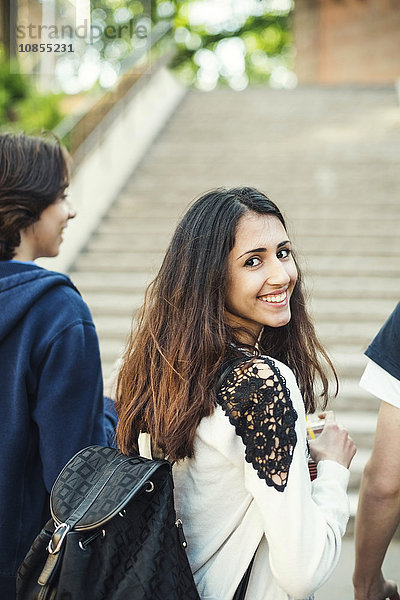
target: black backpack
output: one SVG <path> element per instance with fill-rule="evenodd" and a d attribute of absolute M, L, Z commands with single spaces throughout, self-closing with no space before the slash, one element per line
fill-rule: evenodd
<path fill-rule="evenodd" d="M 137 456 L 128 457 L 113 448 L 90 446 L 74 456 L 60 473 L 52 489 L 50 503 L 52 517 L 35 540 L 17 574 L 17 600 L 199 600 L 185 550 L 186 545 L 181 522 L 176 519 L 173 498 L 173 483 L 170 463 L 165 460 L 152 460 Z"/>
<path fill-rule="evenodd" d="M 98 446 L 89 446 L 76 454 L 61 471 L 51 491 L 50 506 L 52 517 L 34 541 L 17 574 L 17 600 L 200 600 L 186 554 L 186 543 L 181 522 L 176 516 L 173 495 L 172 465 L 169 461 L 149 459 L 138 455 L 132 456 L 123 455 L 116 449 Z M 252 560 L 237 589 L 233 600 L 244 600 L 252 566 Z M 237 359 L 224 364 L 219 381 L 223 381 Z"/>

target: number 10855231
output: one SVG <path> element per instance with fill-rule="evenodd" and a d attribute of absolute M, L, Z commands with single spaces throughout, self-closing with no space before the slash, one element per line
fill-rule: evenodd
<path fill-rule="evenodd" d="M 32 44 L 27 43 L 23 44 L 18 44 L 18 52 L 39 52 L 41 53 L 46 52 L 63 53 L 70 52 L 74 52 L 72 42 L 71 44 L 59 43 L 39 43 L 41 44 L 35 43 Z"/>

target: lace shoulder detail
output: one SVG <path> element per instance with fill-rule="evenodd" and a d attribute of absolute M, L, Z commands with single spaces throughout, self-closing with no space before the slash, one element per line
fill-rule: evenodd
<path fill-rule="evenodd" d="M 217 400 L 245 445 L 245 460 L 253 465 L 260 478 L 265 480 L 267 485 L 282 492 L 286 487 L 294 450 L 297 440 L 295 429 L 297 414 L 293 406 L 285 380 L 272 360 L 264 356 L 250 363 L 246 359 L 232 369 L 217 391 Z"/>

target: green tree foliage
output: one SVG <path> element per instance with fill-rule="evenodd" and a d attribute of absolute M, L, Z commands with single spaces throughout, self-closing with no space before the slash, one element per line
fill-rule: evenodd
<path fill-rule="evenodd" d="M 238 0 L 231 0 L 232 15 L 228 11 L 218 20 L 218 6 L 228 4 L 212 0 L 91 0 L 91 15 L 90 39 L 83 37 L 74 39 L 74 53 L 56 58 L 61 69 L 54 69 L 60 88 L 67 94 L 85 93 L 113 86 L 122 72 L 132 64 L 132 55 L 137 56 L 146 51 L 152 31 L 162 20 L 173 26 L 168 38 L 161 41 L 154 54 L 163 52 L 164 44 L 173 43 L 176 51 L 172 66 L 185 83 L 209 90 L 220 84 L 239 90 L 250 84 L 268 84 L 278 87 L 294 87 L 296 80 L 292 70 L 292 38 L 290 26 L 291 0 L 254 0 L 252 7 L 245 12 L 242 5 L 251 6 Z M 18 74 L 13 67 L 11 74 L 5 55 L 0 48 L 0 124 L 7 123 L 31 131 L 44 128 L 51 129 L 60 121 L 60 96 L 53 94 L 39 94 L 29 76 Z M 73 22 L 73 5 L 65 0 L 57 0 L 61 19 Z M 197 18 L 192 17 L 197 9 Z"/>
<path fill-rule="evenodd" d="M 62 116 L 59 106 L 60 96 L 51 94 L 46 95 L 38 93 L 31 84 L 27 76 L 19 73 L 15 64 L 12 69 L 8 60 L 5 56 L 4 49 L 0 48 L 0 129 L 7 129 L 22 130 L 28 133 L 34 133 L 44 129 L 51 130 L 60 120 Z"/>
<path fill-rule="evenodd" d="M 290 71 L 292 64 L 291 3 L 287 2 L 287 9 L 270 11 L 262 9 L 262 2 L 256 14 L 241 15 L 218 23 L 193 23 L 190 18 L 191 9 L 195 3 L 200 4 L 202 0 L 158 0 L 153 6 L 153 19 L 163 18 L 163 14 L 173 19 L 175 40 L 178 51 L 172 65 L 187 83 L 199 85 L 202 75 L 205 85 L 198 86 L 207 89 L 207 75 L 205 71 L 209 70 L 208 79 L 210 90 L 218 83 L 227 84 L 240 90 L 248 84 L 269 83 L 281 87 L 290 87 L 295 85 L 295 75 Z M 236 65 L 233 63 L 236 54 Z"/>
<path fill-rule="evenodd" d="M 239 9 L 235 14 L 235 8 L 240 2 L 232 0 L 232 16 L 227 15 L 219 21 L 212 22 L 213 15 L 218 13 L 218 0 L 129 0 L 91 0 L 91 22 L 93 37 L 89 55 L 91 73 L 97 72 L 100 85 L 106 87 L 116 81 L 117 76 L 123 71 L 124 63 L 132 53 L 137 53 L 146 48 L 151 31 L 160 21 L 167 21 L 173 25 L 172 36 L 174 45 L 177 51 L 172 66 L 185 82 L 210 90 L 217 84 L 227 84 L 237 89 L 241 89 L 250 83 L 270 83 L 290 87 L 294 76 L 290 71 L 292 59 L 292 38 L 290 26 L 291 0 L 254 0 L 253 9 L 248 9 L 247 13 Z M 212 17 L 201 22 L 191 19 L 193 11 L 208 2 L 205 13 Z M 87 46 L 81 46 L 76 54 L 81 54 L 77 69 L 86 61 Z M 279 4 L 286 8 L 272 12 L 272 3 Z"/>

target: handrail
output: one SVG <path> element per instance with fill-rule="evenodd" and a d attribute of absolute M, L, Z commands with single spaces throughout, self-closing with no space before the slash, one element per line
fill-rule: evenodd
<path fill-rule="evenodd" d="M 93 139 L 93 135 L 98 127 L 106 117 L 107 124 L 109 124 L 111 114 L 117 103 L 126 96 L 132 88 L 144 74 L 149 74 L 150 70 L 147 66 L 138 66 L 139 61 L 173 28 L 171 22 L 161 21 L 152 29 L 149 41 L 145 46 L 131 53 L 122 63 L 122 74 L 114 88 L 105 92 L 100 98 L 95 99 L 89 109 L 79 115 L 68 115 L 52 130 L 69 148 L 71 155 L 75 156 L 78 150 L 85 144 L 85 153 L 94 144 L 90 142 L 97 143 L 97 139 Z M 170 52 L 163 60 L 158 61 L 164 63 L 170 59 Z"/>

